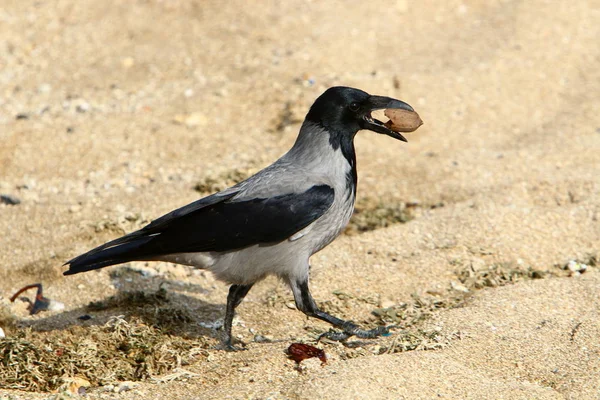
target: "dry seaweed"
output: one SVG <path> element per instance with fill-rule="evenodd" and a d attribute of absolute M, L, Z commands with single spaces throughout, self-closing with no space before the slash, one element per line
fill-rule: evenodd
<path fill-rule="evenodd" d="M 141 291 L 123 292 L 102 301 L 90 303 L 87 311 L 96 312 L 116 309 L 122 315 L 112 318 L 103 326 L 73 326 L 65 330 L 43 332 L 28 328 L 17 330 L 0 342 L 0 388 L 40 391 L 50 391 L 59 388 L 72 378 L 83 378 L 95 386 L 125 381 L 145 380 L 168 372 L 190 362 L 207 347 L 206 343 L 191 339 L 183 335 L 193 318 L 186 309 L 173 306 L 164 287 L 154 292 L 148 293 Z M 0 317 L 8 325 L 15 326 L 14 319 L 7 308 Z"/>
<path fill-rule="evenodd" d="M 7 328 L 10 329 L 15 328 L 17 320 L 10 308 L 7 304 L 0 303 L 0 327 L 6 330 Z"/>
<path fill-rule="evenodd" d="M 417 350 L 436 350 L 446 346 L 460 334 L 455 332 L 448 334 L 443 333 L 440 329 L 434 329 L 427 327 L 424 323 L 440 310 L 456 307 L 463 304 L 469 294 L 464 292 L 458 294 L 448 291 L 445 297 L 431 296 L 420 296 L 414 293 L 410 302 L 402 303 L 397 306 L 377 309 L 372 312 L 382 322 L 387 324 L 392 323 L 396 329 L 389 345 L 380 347 L 377 354 L 387 354 Z"/>
<path fill-rule="evenodd" d="M 241 182 L 258 171 L 254 168 L 250 167 L 248 168 L 237 168 L 223 173 L 217 176 L 207 176 L 200 181 L 194 186 L 194 190 L 203 194 L 209 194 L 221 191 L 240 182 Z"/>
<path fill-rule="evenodd" d="M 471 265 L 456 272 L 460 284 L 453 283 L 447 290 L 430 295 L 420 296 L 413 293 L 411 301 L 391 307 L 374 309 L 371 313 L 376 316 L 381 323 L 392 324 L 397 329 L 390 344 L 379 349 L 379 354 L 418 350 L 430 350 L 443 347 L 462 334 L 455 332 L 448 334 L 443 334 L 437 329 L 424 328 L 424 322 L 428 320 L 439 310 L 463 306 L 474 291 L 489 287 L 497 287 L 515 283 L 524 280 L 541 279 L 551 277 L 563 277 L 578 276 L 573 271 L 576 266 L 579 275 L 589 267 L 597 266 L 597 255 L 590 255 L 582 261 L 570 261 L 569 263 L 556 265 L 546 270 L 541 270 L 530 267 L 521 267 L 509 262 L 477 267 Z M 452 265 L 462 265 L 459 261 Z"/>
<path fill-rule="evenodd" d="M 36 332 L 29 328 L 22 330 L 0 342 L 0 387 L 8 389 L 18 389 L 32 391 L 54 391 L 72 377 L 83 377 L 94 386 L 104 385 L 121 381 L 144 380 L 167 372 L 191 362 L 206 347 L 195 341 L 168 335 L 136 318 L 127 321 L 120 316 L 111 318 L 105 325 L 85 327 L 75 326 L 65 331 Z"/>
<path fill-rule="evenodd" d="M 98 233 L 106 231 L 120 234 L 124 234 L 141 228 L 151 222 L 150 219 L 139 213 L 123 213 L 116 218 L 110 219 L 104 219 L 96 222 L 93 226 L 95 232 Z"/>
<path fill-rule="evenodd" d="M 101 301 L 91 302 L 86 309 L 91 312 L 113 309 L 118 309 L 126 314 L 135 315 L 153 326 L 166 332 L 184 333 L 188 324 L 194 320 L 188 310 L 176 307 L 171 305 L 166 290 L 161 287 L 155 292 L 149 293 L 142 291 L 136 291 L 122 292 Z"/>
<path fill-rule="evenodd" d="M 465 285 L 468 289 L 481 289 L 485 287 L 495 287 L 502 286 L 524 280 L 531 279 L 540 279 L 548 275 L 554 276 L 557 273 L 553 271 L 544 271 L 532 268 L 522 268 L 516 267 L 511 263 L 498 263 L 478 269 L 471 266 L 462 270 L 457 272 L 457 276 L 461 283 Z"/>
<path fill-rule="evenodd" d="M 303 116 L 302 112 L 298 110 L 298 104 L 295 104 L 291 101 L 287 101 L 283 109 L 279 112 L 277 116 L 272 122 L 274 126 L 274 131 L 279 132 L 283 132 L 289 127 L 295 124 L 301 123 L 303 120 Z"/>
<path fill-rule="evenodd" d="M 464 293 L 458 294 L 449 291 L 446 296 L 442 297 L 434 296 L 420 296 L 414 293 L 410 302 L 400 304 L 396 306 L 384 308 L 379 308 L 372 311 L 372 314 L 376 316 L 382 323 L 391 323 L 398 327 L 406 329 L 414 326 L 428 319 L 438 310 L 456 307 L 462 304 L 469 295 Z"/>
<path fill-rule="evenodd" d="M 398 332 L 395 335 L 389 346 L 384 346 L 379 349 L 379 354 L 389 354 L 417 350 L 435 350 L 443 348 L 449 344 L 451 340 L 459 336 L 459 334 L 454 333 L 448 336 L 441 334 L 439 330 L 431 329 L 415 329 Z"/>
<path fill-rule="evenodd" d="M 169 302 L 166 289 L 162 287 L 155 292 L 149 293 L 139 290 L 135 291 L 121 292 L 104 300 L 89 303 L 87 307 L 89 311 L 97 311 L 125 307 L 130 308 L 141 307 L 158 306 L 163 305 Z"/>
<path fill-rule="evenodd" d="M 356 204 L 354 213 L 345 231 L 346 234 L 353 234 L 365 232 L 387 227 L 394 224 L 407 222 L 413 219 L 414 215 L 410 206 L 403 202 L 392 203 L 384 202 L 380 200 L 372 198 L 365 198 L 358 201 Z"/>

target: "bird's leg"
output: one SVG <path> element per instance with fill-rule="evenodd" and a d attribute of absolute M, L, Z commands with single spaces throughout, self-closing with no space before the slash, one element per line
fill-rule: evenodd
<path fill-rule="evenodd" d="M 224 326 L 225 336 L 224 340 L 225 350 L 232 351 L 240 350 L 232 345 L 232 323 L 235 312 L 235 308 L 240 304 L 251 288 L 252 284 L 248 285 L 232 285 L 229 289 L 227 300 L 226 312 L 224 322 Z"/>
<path fill-rule="evenodd" d="M 357 325 L 350 321 L 345 321 L 320 310 L 311 295 L 308 286 L 308 280 L 306 280 L 292 282 L 291 285 L 296 305 L 298 309 L 307 315 L 313 317 L 323 320 L 343 330 L 342 332 L 328 332 L 322 335 L 332 340 L 341 341 L 345 340 L 352 336 L 365 339 L 375 338 L 389 333 L 389 328 L 382 326 L 369 330 L 362 329 Z"/>

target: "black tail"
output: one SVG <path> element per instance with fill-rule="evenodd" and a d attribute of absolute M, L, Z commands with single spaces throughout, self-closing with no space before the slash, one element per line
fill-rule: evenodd
<path fill-rule="evenodd" d="M 69 270 L 65 271 L 63 275 L 70 275 L 131 261 L 142 260 L 148 251 L 144 251 L 144 246 L 153 239 L 154 236 L 140 235 L 139 231 L 104 244 L 90 251 L 72 259 L 64 264 L 69 266 Z"/>

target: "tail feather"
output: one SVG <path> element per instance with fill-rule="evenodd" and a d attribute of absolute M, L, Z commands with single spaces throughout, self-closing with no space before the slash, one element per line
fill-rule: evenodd
<path fill-rule="evenodd" d="M 140 260 L 145 256 L 144 245 L 152 240 L 154 236 L 138 236 L 128 235 L 98 247 L 73 259 L 64 264 L 69 266 L 69 270 L 65 271 L 63 275 L 70 275 L 131 261 Z"/>

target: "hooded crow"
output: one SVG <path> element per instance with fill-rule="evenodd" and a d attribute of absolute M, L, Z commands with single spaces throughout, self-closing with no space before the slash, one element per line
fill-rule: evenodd
<path fill-rule="evenodd" d="M 414 112 L 411 106 L 401 101 L 386 97 L 370 95 L 364 91 L 347 87 L 332 87 L 319 96 L 307 114 L 293 147 L 277 161 L 239 184 L 175 210 L 155 220 L 143 228 L 102 245 L 67 262 L 69 268 L 64 274 L 69 275 L 132 261 L 164 261 L 182 264 L 211 271 L 218 279 L 230 284 L 224 322 L 224 344 L 227 349 L 235 349 L 232 343 L 232 322 L 235 310 L 255 283 L 270 275 L 277 275 L 291 287 L 297 308 L 308 316 L 323 320 L 342 330 L 328 333 L 328 338 L 344 340 L 351 336 L 373 338 L 388 333 L 384 325 L 371 330 L 364 330 L 350 321 L 345 321 L 320 310 L 309 291 L 309 258 L 332 242 L 346 226 L 353 212 L 357 186 L 356 156 L 353 140 L 359 130 L 370 130 L 406 142 L 406 138 L 372 116 L 373 111 L 383 109 L 398 109 Z"/>

